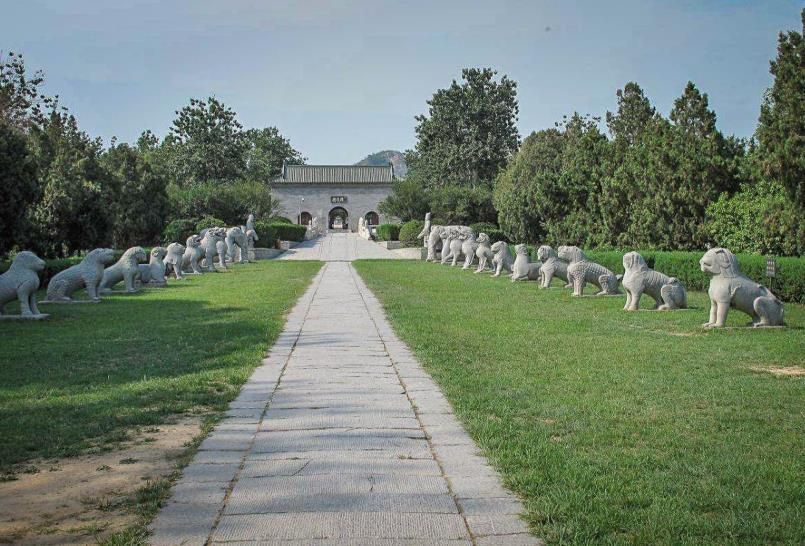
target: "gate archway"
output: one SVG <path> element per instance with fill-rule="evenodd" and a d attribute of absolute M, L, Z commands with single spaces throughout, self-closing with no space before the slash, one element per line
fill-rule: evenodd
<path fill-rule="evenodd" d="M 305 211 L 301 213 L 300 218 L 300 224 L 303 225 L 308 226 L 310 225 L 312 220 L 312 216 L 309 212 Z"/>
<path fill-rule="evenodd" d="M 348 212 L 342 207 L 335 207 L 329 211 L 329 219 L 328 223 L 329 229 L 348 229 Z"/>
<path fill-rule="evenodd" d="M 374 226 L 378 225 L 379 223 L 379 216 L 376 212 L 372 211 L 370 211 L 365 215 L 365 219 L 368 224 Z"/>

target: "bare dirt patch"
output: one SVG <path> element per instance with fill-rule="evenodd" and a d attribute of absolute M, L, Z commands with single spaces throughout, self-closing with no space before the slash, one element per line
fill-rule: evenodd
<path fill-rule="evenodd" d="M 118 450 L 66 459 L 33 461 L 23 473 L 19 473 L 16 480 L 0 483 L 0 544 L 37 545 L 68 545 L 91 544 L 134 523 L 136 517 L 129 508 L 129 500 L 135 491 L 147 483 L 167 476 L 176 470 L 176 459 L 186 451 L 187 445 L 200 431 L 201 417 L 183 417 L 174 422 L 151 428 L 140 429 L 133 440 Z"/>
<path fill-rule="evenodd" d="M 799 366 L 781 367 L 759 366 L 752 366 L 749 368 L 753 371 L 761 373 L 768 373 L 780 377 L 796 377 L 805 376 L 805 368 Z"/>

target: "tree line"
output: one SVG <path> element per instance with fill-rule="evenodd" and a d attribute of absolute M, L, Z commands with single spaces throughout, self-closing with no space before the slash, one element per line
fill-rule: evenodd
<path fill-rule="evenodd" d="M 0 256 L 15 250 L 30 249 L 45 257 L 62 257 L 96 247 L 109 246 L 116 248 L 179 241 L 205 224 L 239 225 L 245 222 L 245 215 L 252 211 L 258 220 L 272 216 L 278 210 L 265 181 L 279 173 L 284 161 L 300 163 L 306 160 L 274 126 L 244 130 L 234 111 L 216 98 L 193 99 L 178 111 L 167 135 L 161 140 L 148 129 L 133 143 L 118 142 L 114 137 L 108 147 L 81 129 L 75 116 L 59 103 L 59 97 L 43 94 L 44 74 L 40 71 L 30 73 L 21 54 L 0 55 L 0 183 L 4 197 L 0 202 Z"/>
<path fill-rule="evenodd" d="M 777 57 L 769 67 L 775 82 L 762 98 L 757 131 L 748 139 L 725 135 L 717 128 L 717 115 L 710 107 L 707 95 L 689 81 L 667 117 L 658 112 L 637 82 L 630 82 L 617 92 L 617 110 L 599 118 L 573 112 L 548 129 L 533 132 L 521 142 L 516 126 L 518 111 L 515 82 L 488 69 L 465 69 L 461 81 L 437 91 L 428 103 L 428 114 L 417 118 L 417 143 L 407 154 L 409 177 L 396 183 L 393 194 L 380 206 L 382 211 L 405 220 L 419 219 L 429 210 L 443 223 L 495 222 L 513 242 L 572 244 L 589 248 L 677 250 L 700 250 L 710 246 L 727 246 L 734 251 L 800 256 L 805 248 L 805 50 L 803 33 L 792 31 L 779 34 Z M 805 9 L 801 19 L 805 33 Z"/>

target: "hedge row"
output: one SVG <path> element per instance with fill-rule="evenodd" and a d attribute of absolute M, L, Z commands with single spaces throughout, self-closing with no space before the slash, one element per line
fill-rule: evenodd
<path fill-rule="evenodd" d="M 43 271 L 40 275 L 41 282 L 40 287 L 45 287 L 52 277 L 61 271 L 79 263 L 83 260 L 83 257 L 69 257 L 71 258 L 55 259 L 45 259 L 45 267 Z M 1 274 L 7 271 L 11 264 L 11 260 L 8 260 L 0 262 L 0 274 Z"/>
<path fill-rule="evenodd" d="M 292 241 L 299 242 L 304 240 L 306 233 L 306 226 L 302 225 L 275 222 L 269 225 L 275 232 L 277 240 Z"/>
<path fill-rule="evenodd" d="M 424 222 L 421 220 L 412 220 L 405 222 L 401 227 L 398 236 L 399 240 L 404 246 L 411 247 L 416 247 L 424 245 L 421 240 L 417 239 L 417 237 L 424 227 Z"/>
<path fill-rule="evenodd" d="M 377 225 L 377 235 L 380 240 L 385 241 L 395 241 L 399 240 L 400 231 L 402 226 L 398 224 L 385 223 Z"/>

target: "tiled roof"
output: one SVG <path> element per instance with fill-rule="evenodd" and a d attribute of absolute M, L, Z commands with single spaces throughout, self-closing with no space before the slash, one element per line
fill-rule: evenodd
<path fill-rule="evenodd" d="M 284 165 L 282 174 L 270 182 L 274 183 L 313 184 L 388 184 L 394 181 L 394 173 L 392 165 L 384 166 L 312 165 Z"/>

